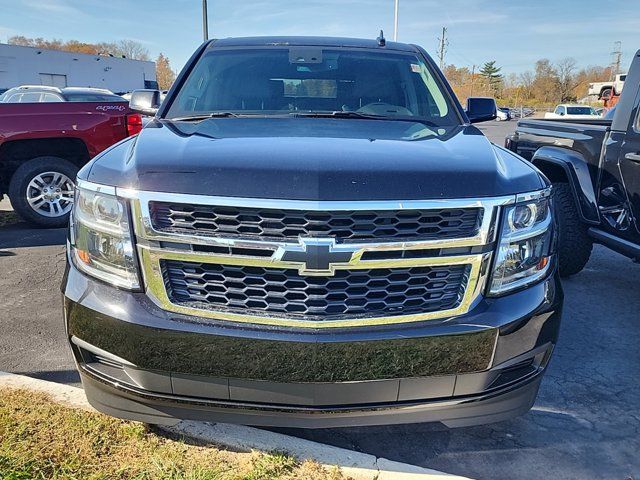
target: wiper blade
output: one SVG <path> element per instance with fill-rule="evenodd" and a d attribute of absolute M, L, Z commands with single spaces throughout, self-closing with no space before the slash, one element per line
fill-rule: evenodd
<path fill-rule="evenodd" d="M 289 115 L 299 117 L 307 117 L 330 118 L 353 118 L 376 119 L 384 119 L 389 118 L 384 116 L 367 114 L 362 113 L 353 111 L 333 111 L 329 112 L 291 112 Z"/>
<path fill-rule="evenodd" d="M 178 121 L 197 121 L 204 120 L 210 118 L 215 118 L 238 117 L 242 116 L 233 112 L 223 111 L 219 112 L 214 112 L 206 114 L 188 116 L 171 118 L 167 120 Z"/>
<path fill-rule="evenodd" d="M 355 111 L 333 111 L 331 112 L 293 112 L 289 115 L 298 117 L 331 118 L 342 118 L 363 119 L 392 121 L 400 121 L 420 123 L 433 127 L 440 127 L 436 123 L 421 117 L 384 115 L 368 114 Z"/>

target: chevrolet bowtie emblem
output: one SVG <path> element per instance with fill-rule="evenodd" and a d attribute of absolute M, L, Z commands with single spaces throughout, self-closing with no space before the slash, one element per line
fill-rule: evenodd
<path fill-rule="evenodd" d="M 328 239 L 318 238 L 301 238 L 298 245 L 287 245 L 279 248 L 276 254 L 276 258 L 281 261 L 299 264 L 299 273 L 309 275 L 334 275 L 336 264 L 348 264 L 352 259 L 354 254 L 359 248 L 347 245 L 337 245 L 333 238 Z"/>

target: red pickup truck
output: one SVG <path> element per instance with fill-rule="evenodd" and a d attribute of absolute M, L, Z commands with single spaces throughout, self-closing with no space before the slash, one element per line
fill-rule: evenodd
<path fill-rule="evenodd" d="M 97 154 L 124 138 L 138 133 L 142 127 L 141 115 L 131 112 L 127 102 L 117 102 L 0 103 L 0 200 L 7 193 L 14 209 L 22 218 L 36 225 L 46 227 L 61 227 L 66 225 L 73 201 L 75 177 L 79 169 Z"/>

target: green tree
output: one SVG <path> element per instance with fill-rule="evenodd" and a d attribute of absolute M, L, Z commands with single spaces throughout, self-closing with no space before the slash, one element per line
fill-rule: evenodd
<path fill-rule="evenodd" d="M 496 67 L 496 60 L 485 63 L 480 70 L 480 74 L 485 80 L 488 86 L 496 96 L 501 85 L 503 77 L 501 73 L 501 67 Z"/>

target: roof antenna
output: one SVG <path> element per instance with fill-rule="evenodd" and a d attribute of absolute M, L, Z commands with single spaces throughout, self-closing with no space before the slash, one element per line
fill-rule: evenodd
<path fill-rule="evenodd" d="M 386 39 L 384 38 L 384 34 L 382 29 L 381 28 L 379 36 L 377 37 L 377 41 L 379 46 L 385 46 L 386 44 Z"/>

